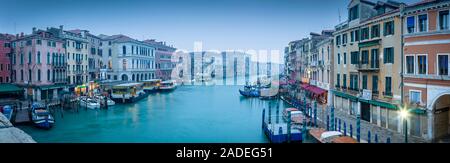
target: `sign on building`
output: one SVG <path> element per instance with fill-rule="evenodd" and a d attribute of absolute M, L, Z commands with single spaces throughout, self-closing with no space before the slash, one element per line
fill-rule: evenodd
<path fill-rule="evenodd" d="M 363 93 L 361 98 L 365 100 L 372 100 L 372 91 L 370 90 L 365 89 L 364 88 Z"/>

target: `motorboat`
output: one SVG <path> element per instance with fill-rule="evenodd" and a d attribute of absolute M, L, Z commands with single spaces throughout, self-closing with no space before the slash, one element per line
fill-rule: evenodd
<path fill-rule="evenodd" d="M 177 85 L 176 86 L 176 81 L 174 80 L 167 80 L 169 81 L 165 81 L 161 82 L 161 84 L 159 88 L 159 90 L 164 91 L 172 91 L 176 89 Z"/>
<path fill-rule="evenodd" d="M 91 109 L 99 109 L 100 107 L 100 103 L 99 101 L 92 98 L 88 98 L 87 97 L 83 98 L 79 98 L 79 102 L 80 106 L 85 107 Z"/>
<path fill-rule="evenodd" d="M 245 87 L 244 85 L 244 90 L 239 89 L 239 92 L 242 96 L 247 97 L 260 97 L 260 90 L 256 87 L 248 85 L 246 85 Z"/>
<path fill-rule="evenodd" d="M 44 104 L 40 103 L 33 103 L 33 104 L 31 108 L 31 118 L 34 125 L 36 127 L 44 129 L 48 129 L 52 128 L 55 122 L 54 118 L 48 110 L 46 106 Z"/>

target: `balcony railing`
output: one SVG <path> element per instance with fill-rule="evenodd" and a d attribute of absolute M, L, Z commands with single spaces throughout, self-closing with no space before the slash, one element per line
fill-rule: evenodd
<path fill-rule="evenodd" d="M 369 71 L 378 72 L 380 69 L 379 65 L 379 61 L 374 62 L 372 61 L 369 63 L 364 63 L 364 64 L 361 62 L 359 62 L 359 64 L 357 66 L 358 71 L 367 71 L 365 72 Z"/>
<path fill-rule="evenodd" d="M 383 95 L 386 97 L 392 97 L 393 95 L 393 93 L 391 92 L 383 92 Z"/>

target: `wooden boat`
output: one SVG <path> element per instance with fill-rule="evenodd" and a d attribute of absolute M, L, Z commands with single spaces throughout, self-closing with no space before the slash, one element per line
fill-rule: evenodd
<path fill-rule="evenodd" d="M 33 103 L 32 107 L 31 108 L 31 118 L 34 125 L 36 127 L 44 129 L 48 129 L 52 128 L 55 122 L 55 121 L 53 117 L 47 109 L 46 106 L 41 103 Z"/>
<path fill-rule="evenodd" d="M 340 132 L 336 131 L 326 131 L 325 129 L 321 128 L 317 128 L 313 129 L 310 129 L 309 131 L 310 135 L 314 137 L 318 142 L 323 143 L 358 143 L 356 140 L 351 137 L 347 136 L 342 136 L 344 135 Z"/>
<path fill-rule="evenodd" d="M 153 79 L 149 80 L 142 81 L 143 85 L 144 83 L 143 87 L 144 91 L 148 93 L 155 92 L 158 90 L 161 84 L 162 80 L 160 79 Z"/>
<path fill-rule="evenodd" d="M 246 85 L 245 87 L 244 85 L 244 90 L 242 90 L 240 89 L 239 91 L 242 96 L 247 97 L 260 97 L 260 91 L 257 87 L 248 85 Z"/>
<path fill-rule="evenodd" d="M 159 88 L 160 91 L 172 91 L 176 89 L 177 85 L 176 86 L 176 81 L 174 80 L 167 80 L 169 81 L 165 81 L 161 82 L 161 84 Z"/>
<path fill-rule="evenodd" d="M 113 86 L 111 95 L 113 100 L 117 103 L 132 103 L 140 100 L 148 96 L 148 95 L 143 89 L 143 84 L 141 83 L 128 83 L 124 84 L 120 84 L 115 86 Z"/>

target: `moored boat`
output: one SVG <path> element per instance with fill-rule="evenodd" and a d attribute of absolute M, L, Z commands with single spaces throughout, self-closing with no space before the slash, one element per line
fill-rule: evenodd
<path fill-rule="evenodd" d="M 141 82 L 145 85 L 143 85 L 143 90 L 148 93 L 155 92 L 158 90 L 161 84 L 162 80 L 160 79 L 153 79 L 149 80 L 146 80 Z"/>
<path fill-rule="evenodd" d="M 246 85 L 245 87 L 244 85 L 244 90 L 239 89 L 239 92 L 242 96 L 247 97 L 260 97 L 260 93 L 259 89 L 253 86 Z"/>
<path fill-rule="evenodd" d="M 52 128 L 55 122 L 55 121 L 53 117 L 47 109 L 46 106 L 41 103 L 33 103 L 32 107 L 31 108 L 31 117 L 32 121 L 36 127 L 44 129 L 48 129 Z"/>
<path fill-rule="evenodd" d="M 99 101 L 92 98 L 82 97 L 81 98 L 80 96 L 79 101 L 80 106 L 85 107 L 91 109 L 99 109 L 100 107 L 100 103 Z"/>
<path fill-rule="evenodd" d="M 118 103 L 131 103 L 136 102 L 148 96 L 148 95 L 143 89 L 143 84 L 141 83 L 128 83 L 124 84 L 120 84 L 115 86 L 113 86 L 111 95 L 113 100 Z"/>
<path fill-rule="evenodd" d="M 106 97 L 106 102 L 108 106 L 112 106 L 115 105 L 115 102 L 109 98 L 104 96 L 98 95 L 93 97 L 95 98 L 94 99 L 102 105 L 106 104 L 105 103 L 105 99 Z"/>
<path fill-rule="evenodd" d="M 291 124 L 296 125 L 303 125 L 304 121 L 308 124 L 309 123 L 309 119 L 302 113 L 304 112 L 297 110 L 299 109 L 293 108 L 288 108 L 284 110 L 283 111 L 283 119 L 286 121 L 290 120 L 288 118 L 289 111 L 291 114 Z"/>
<path fill-rule="evenodd" d="M 176 81 L 174 80 L 167 80 L 169 81 L 165 81 L 161 82 L 161 84 L 159 88 L 159 90 L 164 91 L 172 91 L 176 89 L 177 85 L 176 86 Z"/>

